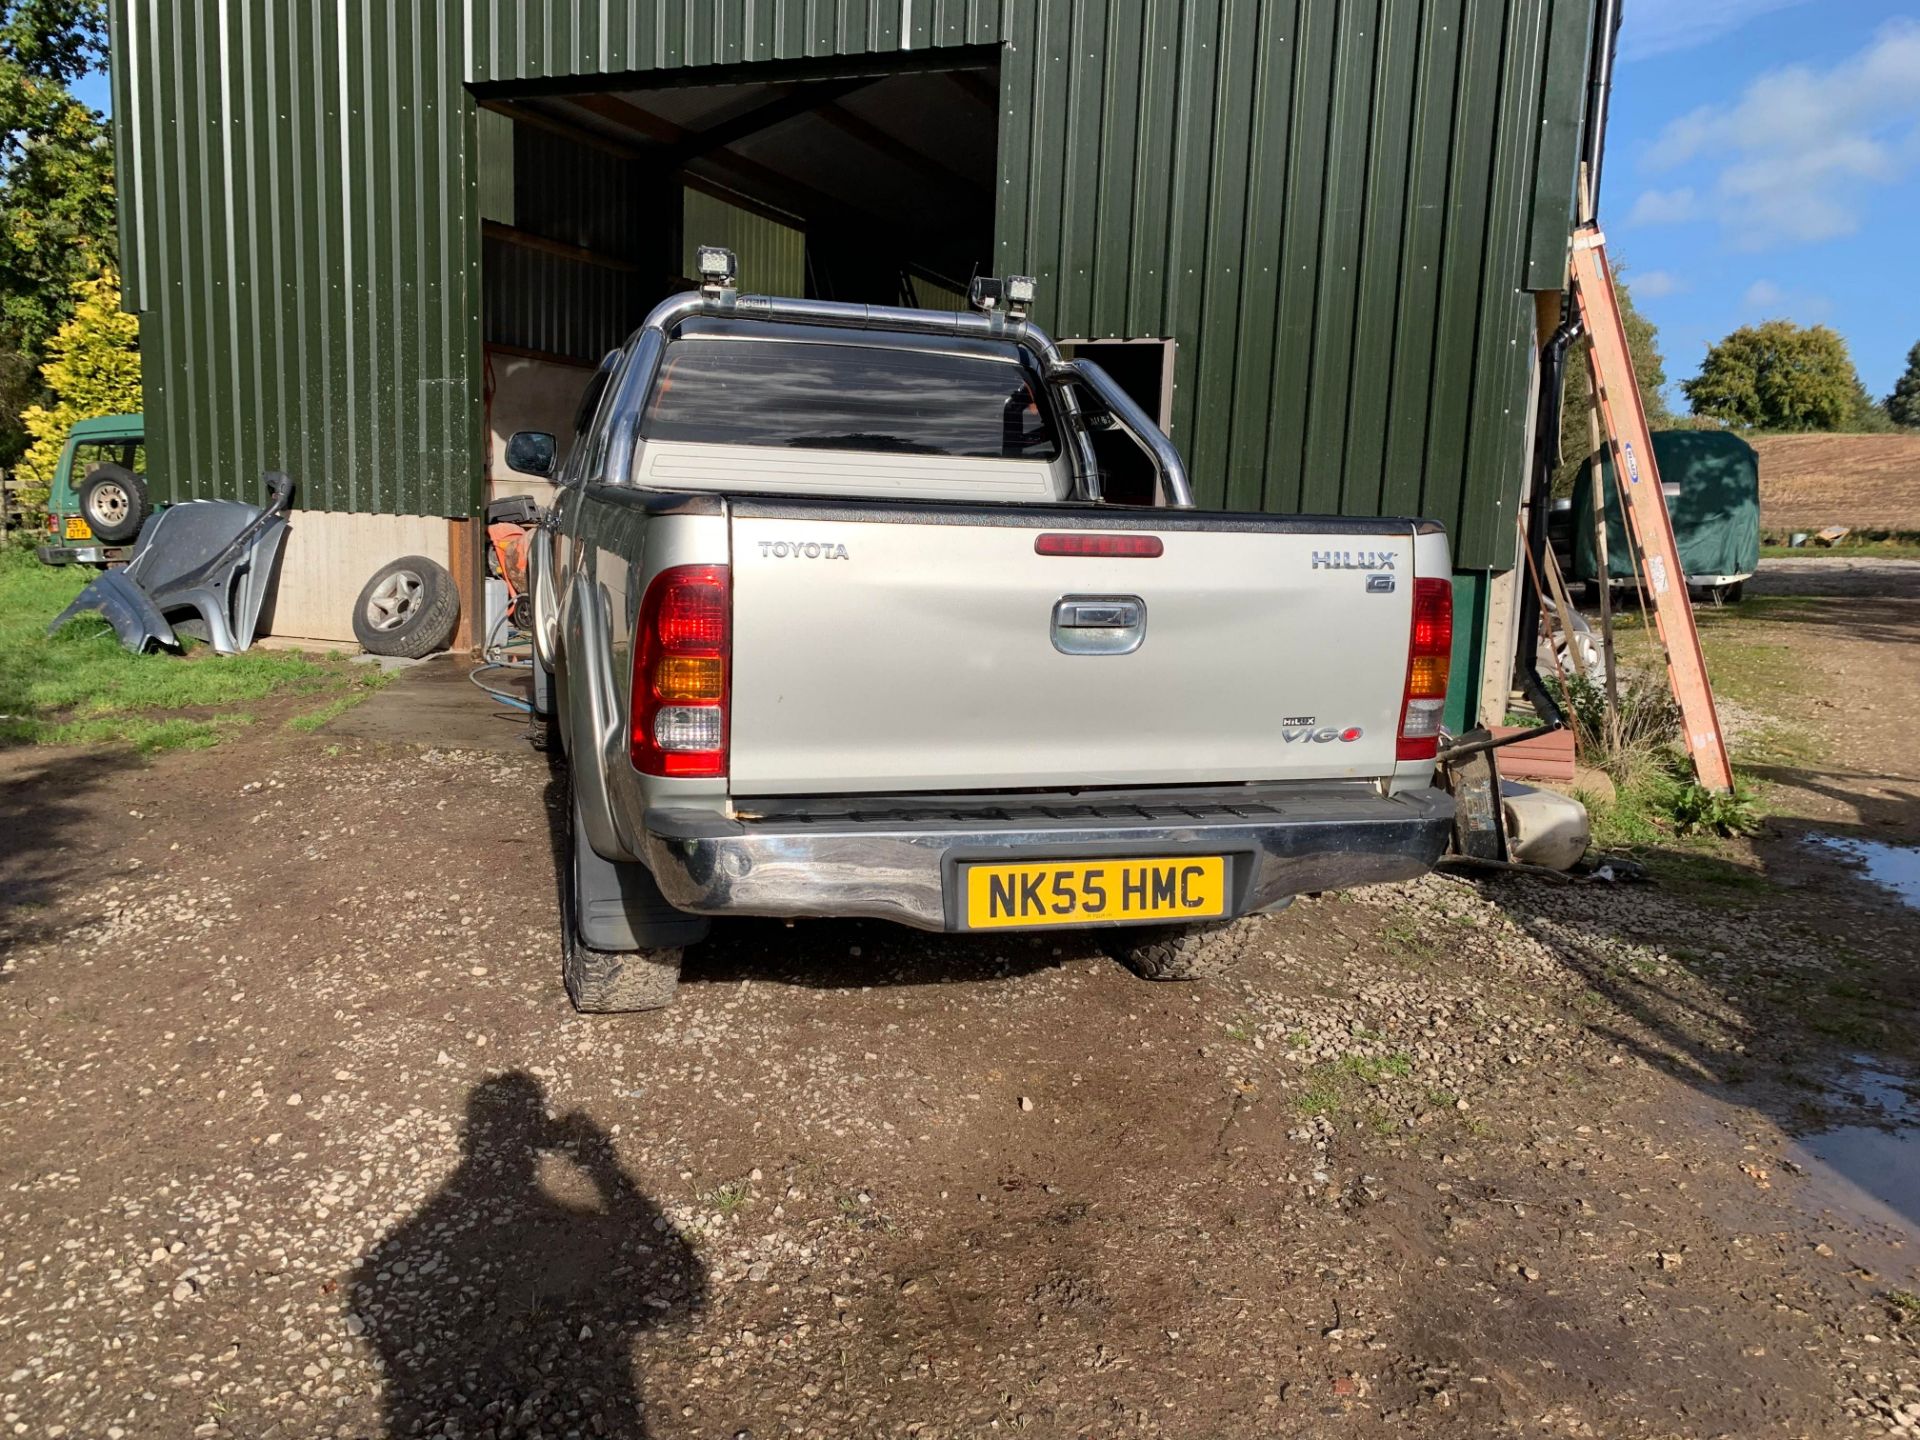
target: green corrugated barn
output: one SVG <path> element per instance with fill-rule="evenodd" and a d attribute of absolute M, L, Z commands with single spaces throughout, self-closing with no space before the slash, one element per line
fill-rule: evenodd
<path fill-rule="evenodd" d="M 1526 475 L 1541 296 L 1561 291 L 1596 21 L 1594 0 L 332 0 L 113 0 L 113 61 L 126 301 L 143 319 L 152 471 L 163 497 L 252 494 L 267 467 L 294 474 L 308 542 L 289 551 L 278 626 L 301 633 L 342 634 L 353 592 L 379 562 L 434 535 L 468 577 L 503 432 L 567 410 L 589 366 L 683 276 L 692 243 L 719 239 L 740 251 L 745 288 L 951 308 L 975 272 L 1037 275 L 1043 325 L 1098 352 L 1186 450 L 1202 503 L 1243 509 L 1423 513 L 1452 530 L 1461 577 L 1455 720 L 1476 703 L 1486 611 L 1515 558 L 1515 512 Z"/>

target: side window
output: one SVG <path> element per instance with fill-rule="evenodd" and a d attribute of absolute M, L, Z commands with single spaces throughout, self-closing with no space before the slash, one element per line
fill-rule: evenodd
<path fill-rule="evenodd" d="M 620 387 L 619 383 L 629 361 L 627 353 L 623 351 L 609 357 L 609 363 L 596 377 L 597 387 L 590 387 L 588 396 L 583 396 L 583 408 L 590 397 L 593 403 L 590 434 L 585 440 L 581 474 L 588 478 L 603 478 L 614 418 L 615 400 Z"/>
<path fill-rule="evenodd" d="M 565 447 L 567 457 L 557 478 L 560 484 L 578 484 L 595 473 L 590 437 L 598 413 L 612 380 L 618 372 L 624 352 L 615 351 L 609 353 L 584 387 L 575 412 L 571 431 Z"/>

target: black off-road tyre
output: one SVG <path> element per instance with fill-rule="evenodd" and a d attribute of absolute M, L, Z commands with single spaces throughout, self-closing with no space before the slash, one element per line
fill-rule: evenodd
<path fill-rule="evenodd" d="M 1112 956 L 1143 979 L 1154 981 L 1191 981 L 1219 973 L 1229 962 L 1234 947 L 1225 938 L 1238 922 L 1229 920 L 1193 925 L 1154 926 L 1112 931 L 1105 942 Z"/>
<path fill-rule="evenodd" d="M 119 465 L 104 463 L 95 467 L 82 482 L 77 497 L 80 512 L 98 540 L 111 544 L 126 544 L 136 539 L 151 511 L 146 483 L 140 475 Z"/>
<path fill-rule="evenodd" d="M 632 952 L 600 952 L 581 945 L 570 915 L 564 926 L 563 978 L 567 992 L 576 1010 L 587 1015 L 655 1010 L 671 1005 L 677 991 L 683 954 L 679 947 Z"/>
<path fill-rule="evenodd" d="M 536 657 L 532 660 L 529 726 L 529 740 L 533 749 L 545 753 L 556 752 L 559 746 L 556 723 L 553 711 L 553 697 L 554 677 Z"/>
<path fill-rule="evenodd" d="M 459 597 L 455 582 L 446 569 L 425 556 L 406 556 L 383 567 L 370 578 L 355 601 L 352 623 L 357 640 L 368 653 L 417 660 L 448 647 L 459 616 Z"/>

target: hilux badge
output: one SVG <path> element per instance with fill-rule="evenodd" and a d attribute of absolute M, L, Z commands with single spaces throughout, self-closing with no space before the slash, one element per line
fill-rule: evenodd
<path fill-rule="evenodd" d="M 1392 552 L 1314 550 L 1311 559 L 1311 569 L 1351 569 L 1381 571 L 1393 571 L 1395 558 Z"/>

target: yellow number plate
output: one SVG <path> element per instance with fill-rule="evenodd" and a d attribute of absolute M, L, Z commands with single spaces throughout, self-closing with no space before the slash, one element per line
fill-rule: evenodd
<path fill-rule="evenodd" d="M 87 521 L 78 517 L 69 517 L 65 523 L 65 538 L 69 540 L 89 540 L 93 538 L 93 533 Z"/>
<path fill-rule="evenodd" d="M 1226 860 L 1221 856 L 1132 858 L 1091 861 L 964 865 L 964 925 L 970 929 L 1161 920 L 1182 921 L 1221 917 L 1226 913 Z"/>

